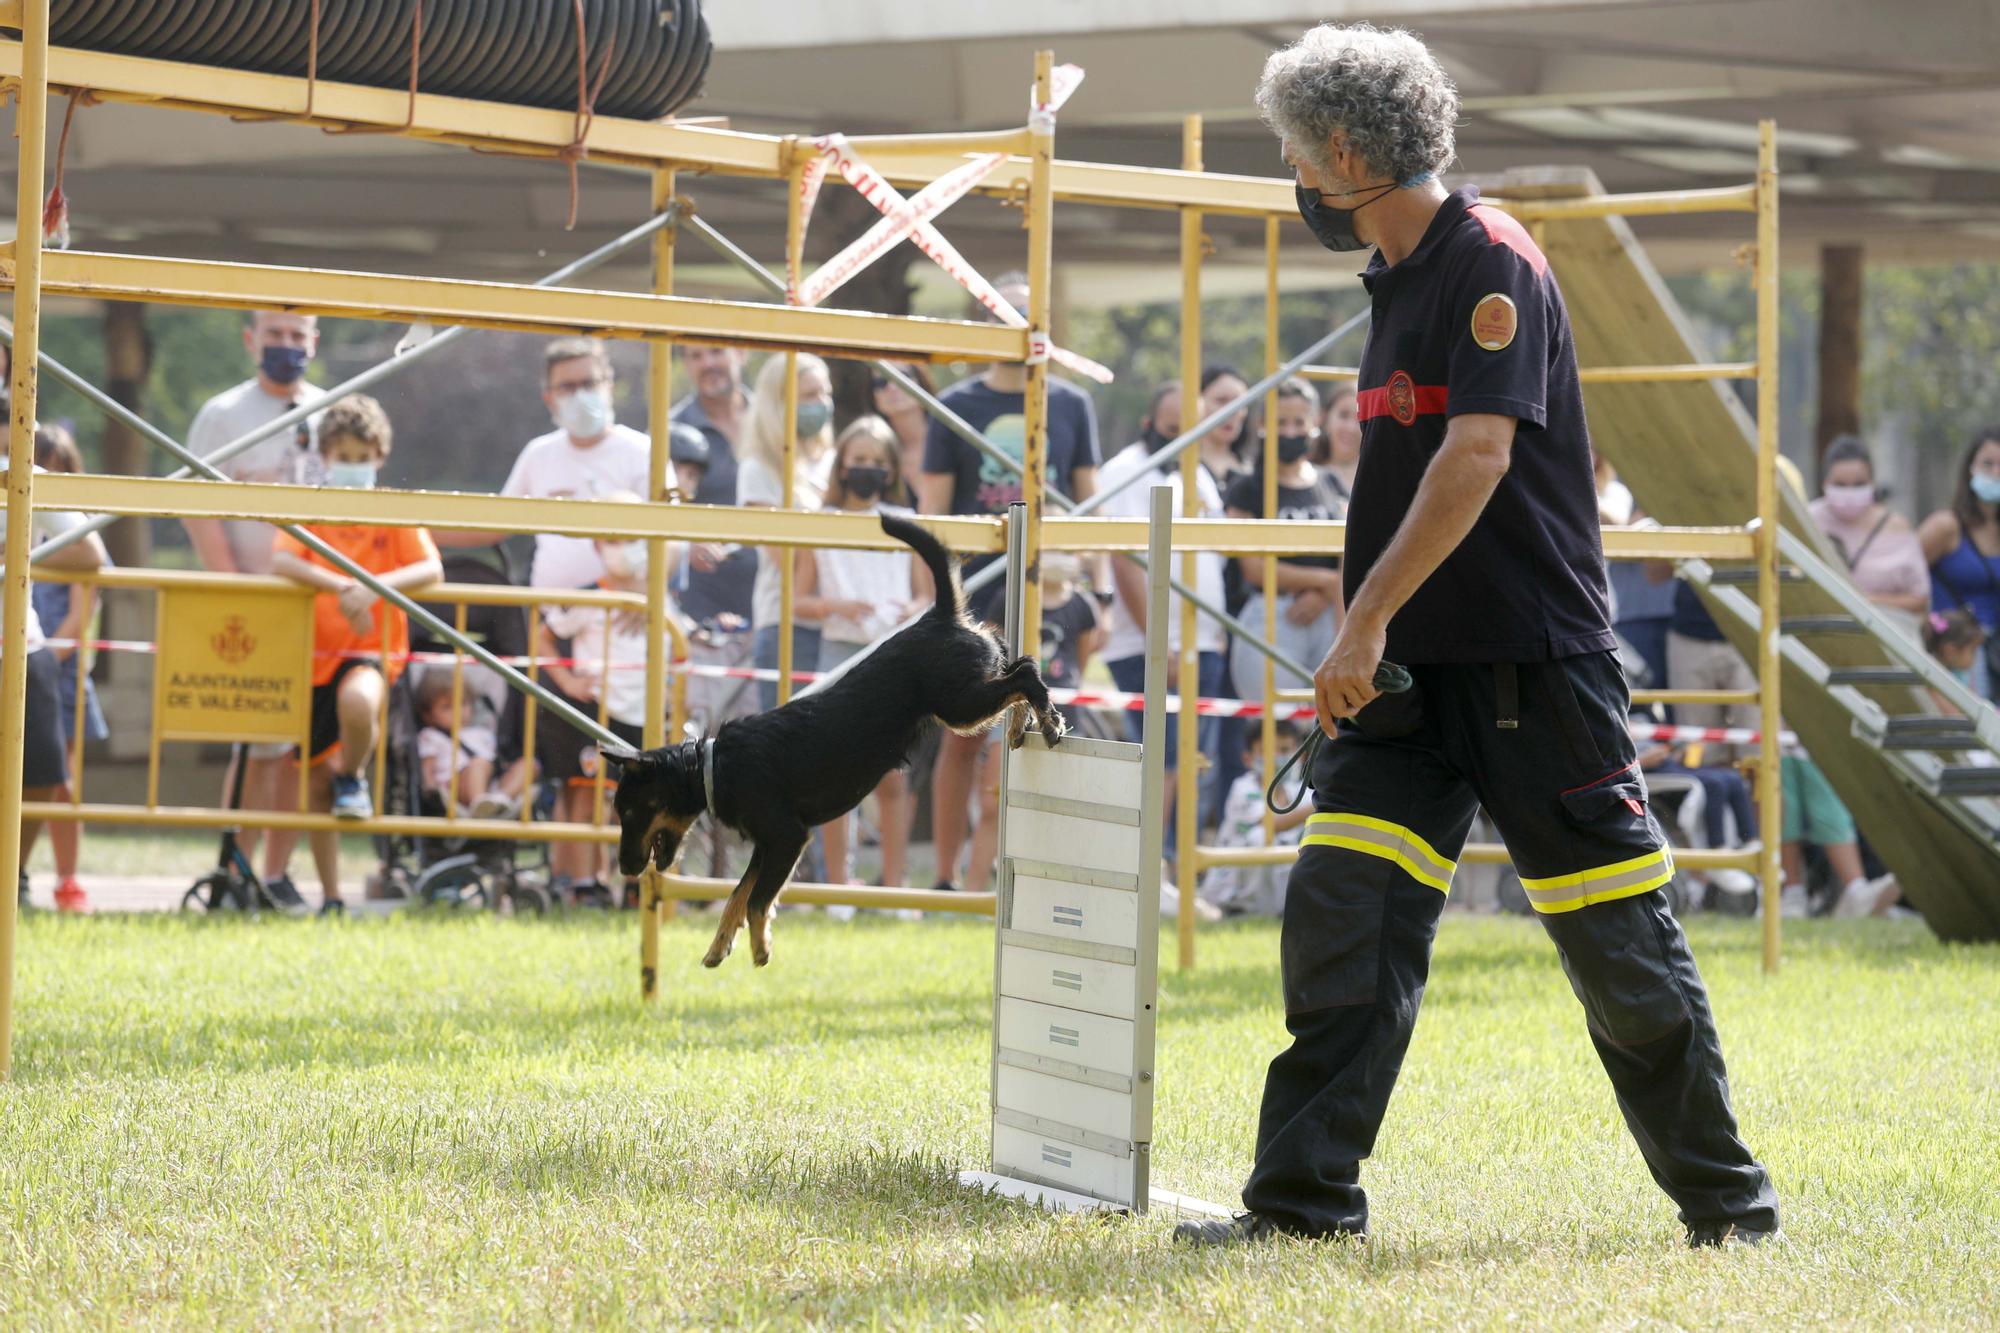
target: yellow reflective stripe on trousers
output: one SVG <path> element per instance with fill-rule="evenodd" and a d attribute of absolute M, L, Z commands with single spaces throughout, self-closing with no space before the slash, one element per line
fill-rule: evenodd
<path fill-rule="evenodd" d="M 1540 879 L 1522 877 L 1521 881 L 1531 905 L 1541 913 L 1559 913 L 1571 911 L 1593 904 L 1635 896 L 1662 886 L 1673 878 L 1674 867 L 1670 848 L 1663 847 L 1639 857 L 1566 875 Z"/>
<path fill-rule="evenodd" d="M 1418 882 L 1448 894 L 1456 863 L 1440 856 L 1423 838 L 1410 829 L 1387 820 L 1355 814 L 1320 812 L 1309 816 L 1301 845 L 1338 847 L 1392 861 Z"/>

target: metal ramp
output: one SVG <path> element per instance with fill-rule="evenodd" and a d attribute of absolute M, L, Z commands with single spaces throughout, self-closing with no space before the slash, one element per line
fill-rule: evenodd
<path fill-rule="evenodd" d="M 1876 613 L 1853 585 L 1814 525 L 1802 496 L 1781 485 L 1781 699 L 1787 721 L 1825 773 L 1907 895 L 1940 937 L 1957 940 L 2000 940 L 2000 766 L 2000 714 L 1972 696 Z M 1741 524 L 1755 515 L 1755 424 L 1733 390 L 1719 381 L 1585 383 L 1593 439 L 1650 516 L 1670 525 Z M 1535 227 L 1565 293 L 1581 365 L 1672 365 L 1699 360 L 1696 335 L 1623 219 L 1548 220 Z M 1725 633 L 1752 663 L 1758 618 L 1754 569 L 1689 562 L 1683 568 Z M 1517 199 L 1574 197 L 1602 190 L 1589 171 L 1562 168 L 1518 171 L 1487 183 L 1490 192 Z M 1931 690 L 1953 702 L 1966 716 L 1941 714 Z"/>

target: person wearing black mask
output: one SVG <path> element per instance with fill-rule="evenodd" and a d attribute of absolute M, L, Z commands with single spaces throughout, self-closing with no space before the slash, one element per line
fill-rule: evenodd
<path fill-rule="evenodd" d="M 1310 460 L 1318 443 L 1318 397 L 1309 382 L 1295 377 L 1284 381 L 1278 390 L 1276 415 L 1277 495 L 1276 519 L 1334 522 L 1344 518 L 1347 506 L 1336 477 Z M 1342 606 L 1340 559 L 1334 555 L 1310 555 L 1277 561 L 1277 646 L 1300 663 L 1318 663 L 1334 641 Z M 1264 518 L 1265 455 L 1258 453 L 1254 471 L 1237 476 L 1223 497 L 1228 515 L 1239 518 Z M 1237 616 L 1253 633 L 1262 633 L 1265 623 L 1263 557 L 1240 557 L 1236 563 L 1247 595 Z M 1263 656 L 1239 646 L 1232 652 L 1232 677 L 1239 699 L 1264 698 Z M 1279 667 L 1275 686 L 1280 689 L 1304 689 L 1311 683 Z"/>
<path fill-rule="evenodd" d="M 1267 59 L 1255 100 L 1298 184 L 1301 216 L 1327 249 L 1375 248 L 1361 276 L 1373 314 L 1357 377 L 1362 450 L 1343 550 L 1345 613 L 1313 680 L 1317 720 L 1328 738 L 1306 765 L 1313 805 L 1287 885 L 1279 969 L 1288 1045 L 1269 1064 L 1242 1215 L 1179 1223 L 1177 1239 L 1207 1245 L 1367 1233 L 1371 1208 L 1361 1181 L 1413 1036 L 1447 892 L 1476 812 L 1492 819 L 1581 1007 L 1586 1028 L 1652 1178 L 1676 1205 L 1690 1245 L 1755 1244 L 1778 1233 L 1778 1202 L 1768 1174 L 1739 1135 L 1712 1008 L 1665 889 L 1676 873 L 1625 723 L 1630 698 L 1615 651 L 1583 394 L 1561 286 L 1529 231 L 1467 187 L 1448 192 L 1435 177 L 1453 161 L 1460 98 L 1438 59 L 1409 32 L 1321 24 Z M 1385 662 L 1407 669 L 1404 690 L 1383 691 Z"/>
<path fill-rule="evenodd" d="M 186 446 L 197 454 L 208 455 L 323 394 L 304 377 L 317 349 L 318 330 L 315 316 L 275 311 L 256 311 L 243 331 L 243 342 L 254 376 L 206 400 L 190 425 Z M 201 566 L 214 573 L 269 574 L 272 570 L 275 527 L 258 521 L 186 518 L 182 521 Z M 218 466 L 230 480 L 260 483 L 317 483 L 324 479 L 312 418 L 269 437 Z M 241 807 L 251 810 L 296 810 L 298 773 L 289 742 L 246 745 Z M 263 876 L 270 905 L 289 914 L 303 914 L 306 906 L 286 871 L 298 832 L 274 828 L 266 835 L 251 827 L 238 836 L 251 857 L 263 837 Z M 232 790 L 234 760 L 222 790 Z"/>
<path fill-rule="evenodd" d="M 907 549 L 869 550 L 800 547 L 794 553 L 794 610 L 799 619 L 821 623 L 818 671 L 829 672 L 896 627 L 934 597 L 928 570 Z M 857 418 L 839 434 L 825 497 L 826 509 L 853 514 L 878 514 L 886 507 L 884 497 L 903 494 L 902 453 L 897 434 L 883 418 L 871 415 Z M 898 887 L 904 883 L 904 858 L 912 808 L 907 774 L 900 767 L 891 771 L 876 788 L 882 857 L 881 884 Z M 836 884 L 849 880 L 849 814 L 824 827 L 824 842 L 828 879 Z"/>

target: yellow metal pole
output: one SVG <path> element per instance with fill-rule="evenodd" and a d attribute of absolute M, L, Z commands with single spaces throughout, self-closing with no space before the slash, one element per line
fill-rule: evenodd
<path fill-rule="evenodd" d="M 1028 233 L 1028 265 L 1030 348 L 1024 391 L 1025 436 L 1023 458 L 1022 495 L 1025 507 L 1021 642 L 1030 655 L 1039 655 L 1041 610 L 1039 568 L 1047 466 L 1048 365 L 1046 351 L 1051 332 L 1053 190 L 1052 186 L 1053 128 L 1043 116 L 1031 123 L 1030 186 L 1024 220 Z M 1047 106 L 1052 96 L 1053 52 L 1041 49 L 1035 55 L 1033 100 L 1036 107 Z"/>
<path fill-rule="evenodd" d="M 86 581 L 73 588 L 72 597 L 82 600 L 82 609 L 78 617 L 78 641 L 71 651 L 77 679 L 70 735 L 75 738 L 70 750 L 71 771 L 70 778 L 71 804 L 79 807 L 83 802 L 83 786 L 87 704 L 86 685 L 90 664 L 88 645 L 97 591 L 94 581 Z"/>
<path fill-rule="evenodd" d="M 454 822 L 459 818 L 459 803 L 457 799 L 457 785 L 452 775 L 459 761 L 461 736 L 461 721 L 464 693 L 464 653 L 460 644 L 454 643 L 451 686 L 451 716 L 449 740 L 449 762 L 445 806 L 447 821 Z M 454 628 L 461 637 L 467 634 L 468 608 L 464 601 L 456 605 Z"/>
<path fill-rule="evenodd" d="M 667 741 L 661 725 L 666 709 L 666 656 L 667 544 L 663 538 L 648 542 L 645 711 L 642 740 L 647 748 L 657 748 Z M 671 470 L 672 343 L 654 340 L 648 347 L 649 502 L 658 503 L 665 499 Z M 658 871 L 649 864 L 641 877 L 640 901 L 642 1002 L 657 999 L 660 921 L 675 910 L 674 902 L 659 895 Z M 655 233 L 652 245 L 653 292 L 665 295 L 673 290 L 675 228 L 669 227 Z M 656 215 L 672 205 L 676 181 L 671 167 L 653 171 L 651 204 Z"/>
<path fill-rule="evenodd" d="M 549 774 L 537 772 L 536 750 L 537 698 L 531 694 L 524 697 L 522 752 L 535 776 L 531 787 L 538 787 L 551 781 Z M 528 611 L 529 631 L 527 677 L 531 682 L 537 680 L 539 660 L 538 643 L 542 624 L 542 606 L 537 602 L 530 605 Z M 524 825 L 531 821 L 535 802 L 530 788 L 525 788 L 517 816 L 519 822 Z M 562 812 L 562 787 L 555 788 L 558 814 Z"/>
<path fill-rule="evenodd" d="M 22 77 L 17 99 L 18 160 L 13 319 L 15 325 L 7 476 L 4 608 L 0 615 L 0 693 L 0 866 L 19 867 L 26 691 L 25 624 L 29 603 L 28 556 L 32 541 L 33 434 L 36 420 L 42 253 L 41 221 L 48 86 L 49 0 L 27 0 L 22 7 Z M 16 895 L 0 893 L 0 1081 L 11 1069 L 13 975 L 17 910 Z"/>
<path fill-rule="evenodd" d="M 1778 167 L 1774 121 L 1759 123 L 1759 167 L 1756 188 L 1757 224 L 1756 255 L 1757 411 L 1758 446 L 1756 463 L 1758 596 L 1760 616 L 1757 672 L 1759 680 L 1760 737 L 1757 782 L 1760 826 L 1764 971 L 1778 971 L 1781 945 L 1780 898 L 1781 884 L 1780 841 L 1782 792 L 1778 738 L 1781 724 L 1780 693 L 1780 659 L 1779 504 L 1777 466 L 1779 451 L 1779 360 Z"/>
<path fill-rule="evenodd" d="M 604 626 L 598 692 L 597 722 L 602 727 L 608 727 L 609 717 L 608 702 L 613 671 L 616 667 L 613 650 L 613 636 L 615 627 L 616 611 L 606 607 L 603 612 Z M 592 778 L 591 824 L 598 825 L 604 824 L 605 770 L 601 762 Z"/>
<path fill-rule="evenodd" d="M 385 650 L 381 657 L 383 689 L 377 708 L 377 741 L 373 753 L 373 793 L 376 800 L 383 800 L 388 790 L 386 785 L 390 686 L 393 678 L 390 674 L 396 667 Z M 394 613 L 394 608 L 380 607 L 376 614 L 383 616 Z M 303 773 L 300 782 L 301 789 L 309 785 Z M 402 668 L 407 671 L 409 663 L 406 656 Z M 356 765 L 356 775 L 360 774 L 362 766 Z M 380 634 L 381 639 L 386 640 L 386 634 Z"/>
<path fill-rule="evenodd" d="M 787 193 L 786 243 L 787 303 L 795 303 L 801 275 L 803 232 L 803 166 L 795 140 L 786 141 Z M 777 700 L 780 705 L 788 702 L 793 692 L 794 650 L 794 562 L 789 548 L 774 548 L 778 565 L 780 594 Z M 782 508 L 790 511 L 796 504 L 798 379 L 797 351 L 788 349 L 785 354 L 783 437 L 781 466 Z"/>
<path fill-rule="evenodd" d="M 1274 217 L 1265 219 L 1266 272 L 1265 310 L 1266 376 L 1275 373 L 1282 361 L 1279 345 L 1279 220 Z M 1262 517 L 1269 519 L 1277 517 L 1277 492 L 1276 417 L 1278 397 L 1275 386 L 1266 396 L 1263 465 Z M 1275 665 L 1269 657 L 1263 657 L 1263 708 L 1260 731 L 1260 749 L 1266 783 L 1276 771 L 1276 690 Z M 1276 644 L 1278 619 L 1277 557 L 1268 555 L 1263 559 L 1264 634 L 1266 642 Z M 1262 806 L 1262 821 L 1265 845 L 1270 845 L 1276 837 L 1275 815 L 1266 801 Z"/>
<path fill-rule="evenodd" d="M 1178 758 L 1176 778 L 1175 864 L 1178 896 L 1178 962 L 1183 970 L 1195 963 L 1196 846 L 1199 821 L 1198 784 L 1201 762 L 1197 744 L 1199 680 L 1196 611 L 1192 603 L 1180 598 L 1181 633 L 1177 690 L 1181 707 L 1176 718 Z M 1202 213 L 1192 208 L 1183 208 L 1180 220 L 1180 258 L 1182 271 L 1181 364 L 1183 426 L 1198 420 L 1202 355 L 1200 314 L 1202 241 Z M 1198 478 L 1199 449 L 1191 446 L 1179 457 L 1183 516 L 1193 518 L 1200 514 Z M 1183 170 L 1202 171 L 1202 118 L 1194 114 L 1183 119 Z M 1181 580 L 1190 587 L 1199 587 L 1198 553 L 1187 551 L 1181 556 Z"/>

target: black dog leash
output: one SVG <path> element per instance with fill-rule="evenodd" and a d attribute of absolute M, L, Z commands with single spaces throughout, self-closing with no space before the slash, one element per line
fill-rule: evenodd
<path fill-rule="evenodd" d="M 1309 774 L 1318 750 L 1325 737 L 1315 720 L 1312 731 L 1273 777 L 1266 790 L 1266 805 L 1273 813 L 1282 815 L 1293 812 L 1302 801 L 1306 785 L 1303 780 L 1298 791 L 1288 805 L 1278 806 L 1276 792 L 1286 776 L 1296 767 L 1302 765 L 1304 774 Z M 1410 689 L 1413 681 L 1407 669 L 1397 664 L 1385 661 L 1379 663 L 1371 683 L 1380 694 L 1400 694 Z"/>

